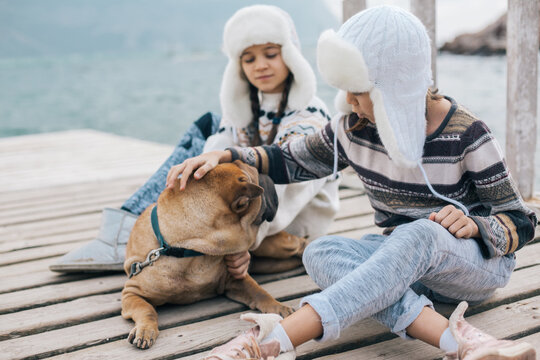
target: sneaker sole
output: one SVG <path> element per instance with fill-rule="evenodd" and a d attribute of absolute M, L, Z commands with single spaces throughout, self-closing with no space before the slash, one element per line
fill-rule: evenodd
<path fill-rule="evenodd" d="M 488 350 L 473 356 L 469 360 L 536 360 L 536 352 L 534 348 L 528 343 L 517 343 L 511 346 L 503 348 Z"/>

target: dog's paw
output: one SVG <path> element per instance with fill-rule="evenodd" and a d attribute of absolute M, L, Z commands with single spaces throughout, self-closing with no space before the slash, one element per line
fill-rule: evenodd
<path fill-rule="evenodd" d="M 291 307 L 287 306 L 284 305 L 276 301 L 275 304 L 273 304 L 269 306 L 266 306 L 262 309 L 258 309 L 265 313 L 273 313 L 278 314 L 284 318 L 289 315 L 293 313 L 294 311 Z"/>
<path fill-rule="evenodd" d="M 290 315 L 294 312 L 294 309 L 292 307 L 281 305 L 278 314 L 280 315 L 284 318 Z"/>
<path fill-rule="evenodd" d="M 148 349 L 154 344 L 157 337 L 159 333 L 157 326 L 151 325 L 136 325 L 130 332 L 127 339 L 129 343 L 130 343 L 141 349 Z"/>

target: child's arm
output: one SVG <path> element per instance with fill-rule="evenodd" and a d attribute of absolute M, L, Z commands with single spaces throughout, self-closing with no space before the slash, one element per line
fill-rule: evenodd
<path fill-rule="evenodd" d="M 472 209 L 470 218 L 476 223 L 480 234 L 480 244 L 485 257 L 502 256 L 516 251 L 533 239 L 537 222 L 534 212 L 526 207 L 512 178 L 507 167 L 498 143 L 484 123 L 476 120 L 469 128 L 463 136 L 466 147 L 464 162 L 464 167 L 472 181 L 478 200 L 477 205 Z"/>
<path fill-rule="evenodd" d="M 332 123 L 328 123 L 325 128 L 316 133 L 284 143 L 281 147 L 275 145 L 244 148 L 236 147 L 227 149 L 232 153 L 232 161 L 238 159 L 258 169 L 260 173 L 268 174 L 276 184 L 284 184 L 300 182 L 322 178 L 332 174 L 334 162 L 334 133 L 331 124 L 338 119 L 334 119 Z M 338 171 L 348 166 L 348 160 L 343 153 L 338 153 Z M 338 147 L 342 149 L 342 145 L 338 143 Z"/>
<path fill-rule="evenodd" d="M 447 205 L 438 212 L 434 212 L 430 214 L 429 219 L 438 223 L 444 227 L 457 238 L 477 238 L 481 237 L 478 227 L 473 220 L 464 214 L 462 210 L 458 209 L 453 205 Z"/>

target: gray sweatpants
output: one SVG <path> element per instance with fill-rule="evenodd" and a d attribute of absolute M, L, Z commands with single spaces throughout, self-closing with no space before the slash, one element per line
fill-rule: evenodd
<path fill-rule="evenodd" d="M 397 227 L 390 236 L 368 235 L 359 240 L 350 239 L 337 236 L 325 236 L 314 241 L 305 249 L 303 261 L 309 275 L 323 290 L 319 293 L 302 298 L 301 304 L 309 303 L 321 317 L 324 330 L 322 341 L 338 338 L 341 330 L 366 317 L 372 317 L 403 338 L 407 338 L 405 329 L 416 319 L 425 306 L 433 306 L 431 300 L 454 303 L 463 300 L 473 303 L 482 301 L 491 296 L 496 289 L 506 285 L 515 266 L 515 255 L 487 259 L 481 256 L 478 243 L 472 239 L 457 239 L 442 226 L 430 220 L 424 219 Z"/>

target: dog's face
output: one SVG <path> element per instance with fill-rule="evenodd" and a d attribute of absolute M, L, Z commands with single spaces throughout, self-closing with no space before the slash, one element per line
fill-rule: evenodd
<path fill-rule="evenodd" d="M 171 222 L 171 227 L 177 228 L 172 234 L 179 246 L 184 246 L 207 254 L 220 255 L 243 251 L 249 249 L 255 240 L 258 225 L 265 220 L 271 220 L 277 210 L 277 198 L 272 181 L 265 178 L 262 182 L 264 188 L 259 185 L 260 178 L 256 169 L 240 161 L 219 165 L 199 180 L 189 179 L 185 190 L 179 191 L 177 187 L 166 195 L 167 201 L 162 204 L 170 209 L 168 211 L 177 212 L 175 224 Z M 160 214 L 163 205 L 159 202 Z"/>

